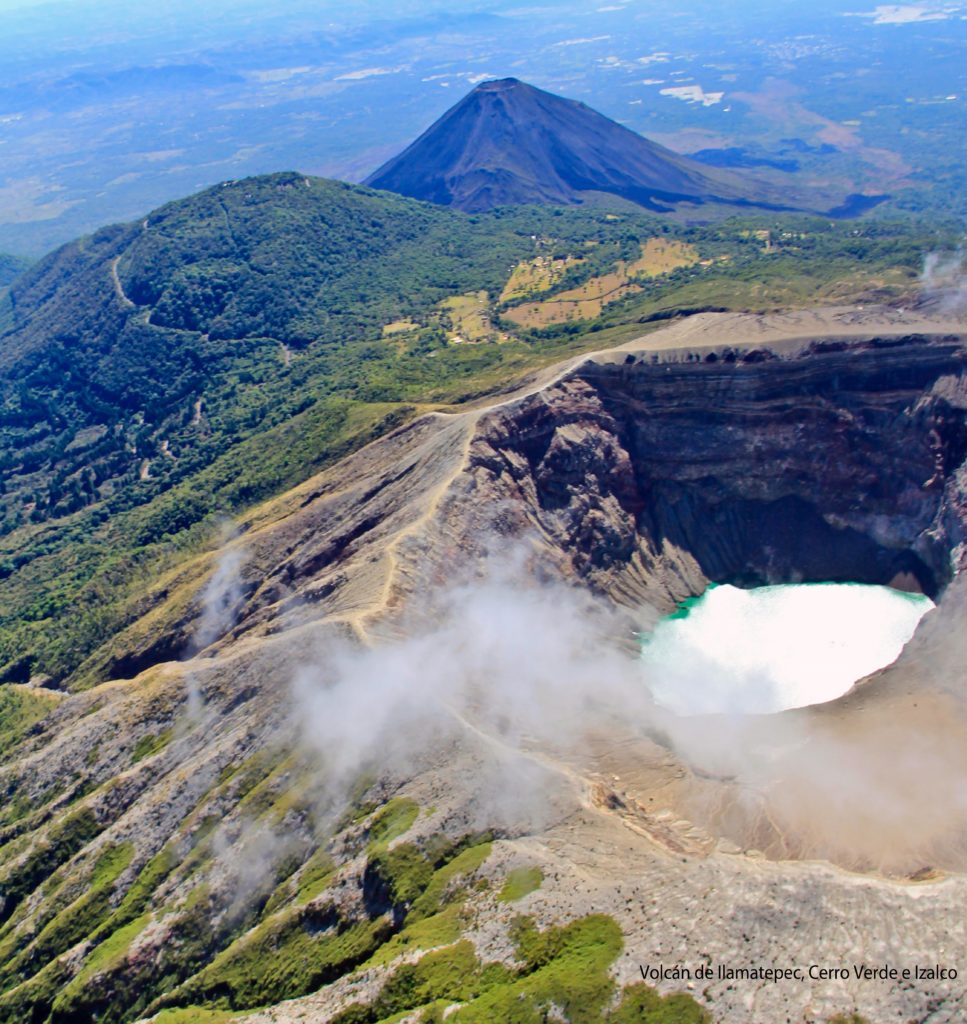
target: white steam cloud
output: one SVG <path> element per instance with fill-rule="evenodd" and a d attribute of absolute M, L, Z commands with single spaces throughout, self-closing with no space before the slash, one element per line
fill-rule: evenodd
<path fill-rule="evenodd" d="M 967 313 L 967 255 L 961 247 L 954 252 L 941 253 L 937 252 L 928 254 L 925 258 L 920 280 L 922 293 L 927 301 L 937 306 L 940 312 L 951 314 Z"/>
<path fill-rule="evenodd" d="M 962 858 L 947 848 L 948 837 L 967 830 L 967 718 L 927 698 L 899 711 L 889 701 L 845 714 L 837 707 L 765 716 L 742 715 L 740 705 L 724 714 L 681 718 L 655 705 L 633 635 L 657 620 L 650 608 L 633 618 L 573 588 L 540 582 L 519 560 L 492 569 L 488 577 L 426 597 L 420 614 L 401 624 L 401 638 L 366 650 L 339 644 L 319 653 L 294 679 L 295 706 L 304 741 L 319 758 L 327 808 L 338 815 L 358 778 L 368 774 L 402 784 L 430 766 L 447 771 L 448 751 L 473 747 L 480 752 L 472 777 L 462 779 L 481 826 L 500 827 L 523 821 L 537 828 L 551 780 L 587 794 L 591 762 L 602 753 L 624 759 L 633 774 L 651 757 L 659 768 L 674 754 L 696 774 L 676 789 L 679 812 L 711 831 L 747 845 L 758 845 L 755 823 L 767 818 L 781 824 L 783 849 L 860 865 L 922 864 L 921 857 Z M 945 629 L 942 643 L 959 645 L 956 665 L 967 644 Z M 924 800 L 922 779 L 929 774 L 936 799 Z M 924 687 L 944 682 L 926 669 Z M 678 686 L 699 685 L 684 675 Z"/>
<path fill-rule="evenodd" d="M 564 587 L 540 584 L 504 562 L 489 579 L 447 590 L 418 619 L 408 623 L 405 638 L 365 650 L 342 645 L 299 673 L 295 681 L 296 702 L 305 740 L 321 757 L 333 807 L 337 807 L 362 772 L 405 772 L 462 735 L 488 749 L 491 778 L 478 780 L 478 799 L 513 814 L 512 796 L 528 799 L 517 773 L 543 774 L 533 751 L 557 751 L 579 747 L 588 728 L 619 709 L 646 722 L 653 706 L 641 667 L 618 648 L 614 640 L 619 631 L 632 638 L 628 621 L 588 596 Z M 517 783 L 507 790 L 508 763 Z"/>
<path fill-rule="evenodd" d="M 248 553 L 236 543 L 237 531 L 233 523 L 224 522 L 220 530 L 220 546 L 224 547 L 214 572 L 200 594 L 201 613 L 187 653 L 190 657 L 202 651 L 226 633 L 236 622 L 244 596 L 242 570 Z M 187 717 L 189 722 L 199 724 L 203 720 L 204 702 L 200 687 L 193 673 L 189 670 L 186 674 L 187 690 Z"/>
<path fill-rule="evenodd" d="M 206 585 L 201 595 L 202 611 L 192 645 L 197 652 L 203 650 L 229 630 L 236 620 L 243 595 L 241 570 L 246 558 L 246 552 L 236 547 L 230 547 L 219 559 L 215 572 Z"/>

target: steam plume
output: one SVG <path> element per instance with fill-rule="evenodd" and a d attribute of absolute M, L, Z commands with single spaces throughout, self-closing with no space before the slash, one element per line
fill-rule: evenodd
<path fill-rule="evenodd" d="M 954 252 L 936 252 L 926 255 L 920 281 L 925 299 L 932 304 L 936 304 L 940 312 L 951 314 L 967 313 L 967 266 L 964 249 L 959 248 Z"/>
<path fill-rule="evenodd" d="M 220 544 L 224 549 L 216 565 L 215 571 L 205 586 L 200 596 L 201 614 L 187 653 L 189 657 L 202 651 L 226 633 L 236 621 L 243 597 L 243 584 L 241 571 L 246 559 L 246 551 L 233 542 L 238 534 L 234 524 L 227 522 L 221 526 Z M 190 670 L 186 673 L 187 687 L 187 715 L 190 722 L 200 722 L 204 707 L 204 700 L 196 678 Z"/>
<path fill-rule="evenodd" d="M 537 823 L 549 772 L 561 778 L 611 742 L 629 757 L 636 771 L 661 736 L 666 764 L 672 751 L 695 773 L 683 787 L 679 811 L 713 832 L 751 846 L 755 823 L 766 817 L 778 823 L 776 848 L 868 866 L 923 864 L 922 858 L 951 855 L 948 838 L 967 829 L 967 719 L 961 703 L 942 708 L 927 696 L 899 713 L 887 702 L 859 711 L 842 711 L 840 705 L 769 716 L 742 715 L 739 708 L 711 716 L 682 718 L 654 706 L 645 667 L 627 643 L 633 628 L 655 618 L 652 609 L 642 609 L 637 622 L 607 604 L 561 584 L 538 583 L 523 561 L 492 565 L 488 577 L 426 597 L 422 611 L 403 624 L 401 639 L 363 650 L 341 643 L 321 653 L 295 676 L 295 703 L 304 741 L 318 756 L 328 804 L 336 814 L 361 773 L 412 779 L 447 745 L 471 739 L 489 750 L 490 767 L 468 781 L 480 814 Z M 937 799 L 924 800 L 920 780 L 929 775 Z M 955 631 L 943 630 L 940 643 L 965 645 Z M 957 664 L 940 650 L 937 663 Z M 679 687 L 701 683 L 682 676 Z"/>

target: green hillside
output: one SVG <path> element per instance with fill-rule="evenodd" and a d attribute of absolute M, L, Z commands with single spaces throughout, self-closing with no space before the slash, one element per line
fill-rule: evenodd
<path fill-rule="evenodd" d="M 119 669 L 97 652 L 121 627 L 147 611 L 144 585 L 216 536 L 219 521 L 304 480 L 345 453 L 412 417 L 420 407 L 459 403 L 572 351 L 602 345 L 601 330 L 634 333 L 681 308 L 771 308 L 857 293 L 889 298 L 911 288 L 924 251 L 943 243 L 947 235 L 912 225 L 837 224 L 810 218 L 733 221 L 710 227 L 677 227 L 646 213 L 520 208 L 473 217 L 384 193 L 291 172 L 224 184 L 161 208 L 139 223 L 104 228 L 49 255 L 12 283 L 0 337 L 0 680 L 22 682 L 41 676 L 72 687 L 96 681 Z M 703 259 L 650 280 L 605 308 L 597 318 L 528 329 L 505 318 L 526 296 L 495 304 L 516 265 L 536 257 L 569 260 L 567 273 L 545 293 L 552 296 L 636 257 L 645 238 L 679 238 Z M 446 298 L 486 292 L 501 343 L 458 344 L 440 304 Z M 777 243 L 763 245 L 764 229 Z"/>

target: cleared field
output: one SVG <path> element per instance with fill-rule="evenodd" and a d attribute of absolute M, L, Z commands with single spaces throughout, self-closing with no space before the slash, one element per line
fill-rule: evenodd
<path fill-rule="evenodd" d="M 544 256 L 539 256 L 532 260 L 519 263 L 512 273 L 499 298 L 499 302 L 507 302 L 549 290 L 560 281 L 569 267 L 584 262 L 580 257 L 567 257 L 563 259 L 554 259 Z"/>
<path fill-rule="evenodd" d="M 400 320 L 384 325 L 382 329 L 382 333 L 383 337 L 390 337 L 394 335 L 406 333 L 419 329 L 419 324 L 408 320 Z"/>
<path fill-rule="evenodd" d="M 679 268 L 693 265 L 699 261 L 698 253 L 693 246 L 673 239 L 652 238 L 643 244 L 641 257 L 626 267 L 631 276 L 659 276 Z"/>
<path fill-rule="evenodd" d="M 547 299 L 523 304 L 504 312 L 504 317 L 521 326 L 536 328 L 577 320 L 592 319 L 600 315 L 606 305 L 642 289 L 635 279 L 658 277 L 681 267 L 693 265 L 699 261 L 698 252 L 691 246 L 675 240 L 652 238 L 642 245 L 640 257 L 631 263 L 620 261 L 610 273 L 592 278 L 580 286 Z"/>
<path fill-rule="evenodd" d="M 507 335 L 500 332 L 492 325 L 489 309 L 489 294 L 485 291 L 478 291 L 448 298 L 439 304 L 442 324 L 447 333 L 448 341 L 454 344 L 474 344 L 488 342 L 499 342 L 507 340 Z"/>

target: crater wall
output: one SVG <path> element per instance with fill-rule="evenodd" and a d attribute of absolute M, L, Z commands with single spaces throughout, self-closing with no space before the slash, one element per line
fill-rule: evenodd
<path fill-rule="evenodd" d="M 781 357 L 768 351 L 685 353 L 667 361 L 648 353 L 586 364 L 548 389 L 484 417 L 470 451 L 478 491 L 488 492 L 488 502 L 523 500 L 533 524 L 594 588 L 623 600 L 646 598 L 663 606 L 702 590 L 709 580 L 747 586 L 793 581 L 846 580 L 893 585 L 938 596 L 961 563 L 966 521 L 962 464 L 967 453 L 965 350 L 957 343 L 911 338 L 854 345 L 814 342 L 795 356 Z"/>

